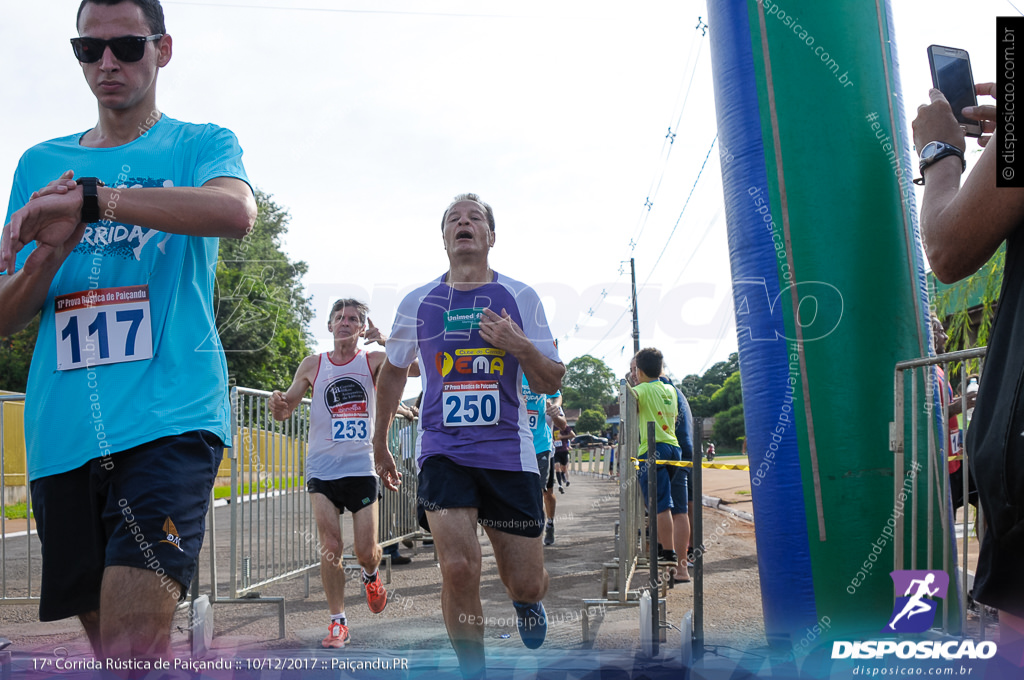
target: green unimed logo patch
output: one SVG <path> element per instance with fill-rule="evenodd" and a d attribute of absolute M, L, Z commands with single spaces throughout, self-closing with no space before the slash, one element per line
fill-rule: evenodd
<path fill-rule="evenodd" d="M 464 309 L 458 309 L 446 311 L 444 327 L 446 332 L 471 330 L 478 329 L 484 308 L 468 308 Z"/>

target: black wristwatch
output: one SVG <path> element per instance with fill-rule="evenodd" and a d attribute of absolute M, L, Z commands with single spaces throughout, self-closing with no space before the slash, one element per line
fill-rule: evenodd
<path fill-rule="evenodd" d="M 926 144 L 922 149 L 920 154 L 919 170 L 923 176 L 913 181 L 918 184 L 924 184 L 923 170 L 943 158 L 956 155 L 961 161 L 962 167 L 961 172 L 965 171 L 966 167 L 966 161 L 964 157 L 964 151 L 953 145 L 939 141 L 933 141 Z"/>
<path fill-rule="evenodd" d="M 102 181 L 95 177 L 82 177 L 77 180 L 77 184 L 83 187 L 83 201 L 81 213 L 81 221 L 87 223 L 93 223 L 100 221 L 100 214 L 97 188 L 106 186 Z"/>

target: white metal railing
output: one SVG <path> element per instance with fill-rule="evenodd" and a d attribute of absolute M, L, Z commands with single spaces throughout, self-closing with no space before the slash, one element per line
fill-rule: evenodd
<path fill-rule="evenodd" d="M 964 515 L 962 545 L 955 564 L 952 556 L 956 550 L 949 475 L 949 399 L 940 396 L 946 389 L 943 380 L 939 380 L 937 368 L 941 368 L 947 382 L 954 366 L 959 377 L 960 413 L 967 413 L 968 362 L 978 361 L 980 374 L 987 348 L 983 347 L 899 362 L 895 365 L 894 386 L 894 419 L 890 426 L 890 448 L 894 454 L 894 498 L 910 495 L 910 513 L 904 513 L 897 519 L 894 531 L 894 570 L 921 569 L 946 571 L 957 588 L 958 629 L 963 632 L 966 628 L 967 599 L 970 588 L 968 564 L 969 477 L 967 473 L 970 453 L 962 436 L 962 450 Z M 950 608 L 944 606 L 941 625 L 942 632 L 950 632 Z M 922 543 L 919 528 L 923 522 L 926 535 Z M 976 530 L 981 524 L 980 506 L 975 523 Z M 920 494 L 921 479 L 924 480 L 924 500 Z M 964 418 L 963 434 L 968 421 Z M 904 488 L 909 483 L 909 495 Z"/>

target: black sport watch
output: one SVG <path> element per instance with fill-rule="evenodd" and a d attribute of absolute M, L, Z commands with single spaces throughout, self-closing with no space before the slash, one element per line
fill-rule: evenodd
<path fill-rule="evenodd" d="M 77 180 L 77 184 L 83 187 L 83 201 L 81 213 L 81 221 L 87 223 L 93 223 L 100 221 L 100 214 L 97 188 L 106 186 L 102 181 L 95 177 L 82 177 Z"/>
<path fill-rule="evenodd" d="M 961 161 L 962 166 L 961 172 L 965 171 L 966 167 L 966 161 L 964 157 L 964 151 L 953 145 L 939 141 L 933 141 L 926 144 L 921 150 L 920 154 L 919 171 L 923 174 L 924 169 L 941 159 L 946 157 L 956 155 Z M 919 180 L 915 180 L 915 183 L 924 184 L 923 175 Z"/>

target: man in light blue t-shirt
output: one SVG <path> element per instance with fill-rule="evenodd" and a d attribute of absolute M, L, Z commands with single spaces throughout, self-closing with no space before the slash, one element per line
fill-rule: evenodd
<path fill-rule="evenodd" d="M 551 458 L 554 449 L 553 438 L 553 425 L 560 429 L 567 428 L 567 423 L 560 409 L 562 399 L 560 390 L 551 395 L 538 394 L 532 391 L 524 375 L 522 388 L 523 398 L 527 406 L 529 425 L 531 429 L 539 473 L 542 484 L 542 494 L 545 518 L 544 538 L 543 545 L 548 546 L 554 543 L 554 524 L 556 501 L 553 491 L 553 478 L 554 470 Z"/>
<path fill-rule="evenodd" d="M 227 370 L 215 323 L 212 292 L 220 237 L 243 238 L 255 223 L 256 206 L 234 134 L 218 126 L 183 123 L 163 115 L 156 107 L 156 75 L 172 58 L 172 45 L 158 0 L 85 0 L 80 7 L 72 47 L 98 105 L 98 123 L 86 132 L 44 142 L 28 150 L 17 166 L 0 250 L 0 336 L 19 331 L 41 312 L 40 328 L 29 373 L 25 413 L 29 477 L 43 560 L 40 607 L 42 621 L 79 616 L 98 658 L 146 660 L 169 656 L 169 629 L 175 608 L 190 581 L 202 542 L 209 495 L 228 435 Z"/>

